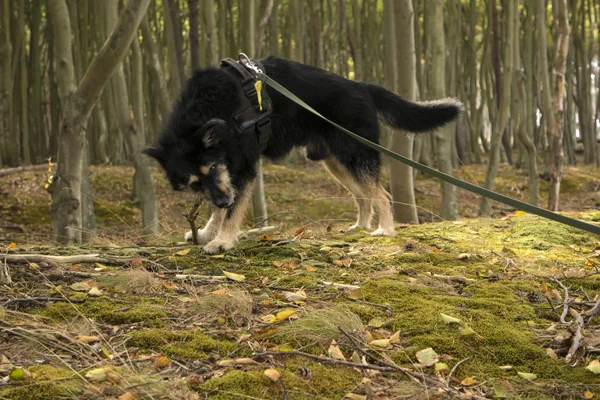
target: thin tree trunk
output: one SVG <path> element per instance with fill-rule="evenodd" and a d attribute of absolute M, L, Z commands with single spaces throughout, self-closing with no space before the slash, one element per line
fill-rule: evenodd
<path fill-rule="evenodd" d="M 200 69 L 200 60 L 199 25 L 199 17 L 198 0 L 188 0 L 189 18 L 190 29 L 189 36 L 190 46 L 191 62 L 191 66 L 192 70 Z"/>
<path fill-rule="evenodd" d="M 71 26 L 69 20 L 68 10 L 65 0 L 48 0 L 48 10 L 54 30 L 55 56 L 56 57 L 58 90 L 63 108 L 63 118 L 60 129 L 57 169 L 54 179 L 49 189 L 52 194 L 51 214 L 55 240 L 62 244 L 81 243 L 82 238 L 81 189 L 83 150 L 85 142 L 85 125 L 93 107 L 115 68 L 124 56 L 136 32 L 141 19 L 151 0 L 130 0 L 123 11 L 113 32 L 92 62 L 80 84 L 76 87 L 72 54 Z"/>
<path fill-rule="evenodd" d="M 428 24 L 429 32 L 428 32 L 431 49 L 431 80 L 429 88 L 429 93 L 432 98 L 442 98 L 446 96 L 446 89 L 445 74 L 446 66 L 444 22 L 444 0 L 433 0 L 428 5 L 428 17 L 432 18 Z M 439 129 L 435 133 L 435 139 L 437 147 L 437 154 L 440 171 L 448 174 L 452 174 L 452 140 L 451 136 L 454 132 L 455 128 L 454 123 L 449 126 Z M 455 220 L 457 217 L 457 210 L 456 187 L 446 182 L 441 182 L 442 200 L 442 218 L 446 220 Z"/>
<path fill-rule="evenodd" d="M 386 10 L 386 13 L 394 13 L 397 54 L 397 60 L 392 60 L 397 66 L 397 80 L 396 85 L 399 95 L 408 100 L 416 100 L 416 60 L 414 34 L 414 13 L 411 0 L 395 0 L 392 10 Z M 418 223 L 418 218 L 415 201 L 413 182 L 413 173 L 411 168 L 395 160 L 390 160 L 391 172 L 391 191 L 394 204 L 394 215 L 396 221 L 404 223 Z M 403 132 L 396 132 L 391 139 L 391 150 L 412 159 L 413 145 L 413 137 Z M 389 6 L 388 1 L 384 5 Z"/>
<path fill-rule="evenodd" d="M 144 48 L 149 60 L 150 70 L 155 88 L 154 94 L 158 100 L 161 117 L 165 117 L 169 109 L 168 90 L 161 63 L 160 56 L 156 43 L 149 24 L 147 16 L 144 16 L 140 26 L 142 31 Z"/>
<path fill-rule="evenodd" d="M 12 47 L 10 33 L 10 13 L 9 0 L 0 0 L 0 75 L 0 165 L 9 163 L 9 155 L 8 140 L 11 134 L 11 127 L 9 122 L 12 118 L 11 109 L 11 63 Z"/>
<path fill-rule="evenodd" d="M 548 208 L 554 211 L 558 211 L 563 160 L 563 144 L 564 110 L 565 80 L 566 67 L 569 44 L 569 26 L 567 18 L 567 0 L 557 0 L 558 32 L 556 51 L 554 62 L 554 84 L 553 111 L 555 123 L 552 133 L 552 167 L 550 177 L 550 183 L 548 204 Z"/>
<path fill-rule="evenodd" d="M 207 48 L 206 64 L 215 67 L 219 65 L 219 54 L 217 46 L 218 42 L 217 31 L 215 20 L 214 0 L 203 0 L 204 6 L 205 34 L 205 41 Z"/>
<path fill-rule="evenodd" d="M 500 105 L 498 115 L 493 125 L 491 145 L 485 182 L 486 189 L 494 190 L 500 155 L 500 149 L 503 133 L 506 128 L 509 116 L 514 64 L 514 56 L 513 52 L 515 36 L 515 32 L 514 25 L 516 21 L 514 16 L 517 6 L 517 0 L 506 0 L 504 13 L 505 17 L 505 41 L 503 45 L 503 64 L 502 85 L 500 95 Z M 491 207 L 487 198 L 481 198 L 479 214 L 488 217 L 491 213 Z"/>
<path fill-rule="evenodd" d="M 265 29 L 271 18 L 272 13 L 274 4 L 274 0 L 266 0 L 265 10 L 258 26 L 257 37 L 257 51 L 256 57 L 262 57 L 262 52 L 264 41 L 264 35 Z"/>

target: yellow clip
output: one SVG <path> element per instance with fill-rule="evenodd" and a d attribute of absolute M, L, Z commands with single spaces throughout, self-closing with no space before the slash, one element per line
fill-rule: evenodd
<path fill-rule="evenodd" d="M 254 85 L 257 93 L 258 102 L 260 111 L 262 111 L 263 110 L 262 105 L 262 98 L 261 94 L 262 82 L 259 80 L 257 80 Z"/>

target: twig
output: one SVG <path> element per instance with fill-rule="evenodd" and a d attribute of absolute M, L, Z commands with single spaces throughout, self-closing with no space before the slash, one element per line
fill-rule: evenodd
<path fill-rule="evenodd" d="M 476 281 L 473 279 L 471 279 L 459 276 L 452 276 L 436 274 L 432 273 L 428 273 L 427 275 L 434 278 L 462 284 L 466 284 L 470 281 Z"/>
<path fill-rule="evenodd" d="M 598 314 L 600 314 L 600 297 L 598 300 L 592 308 L 583 313 L 586 317 L 592 317 Z"/>
<path fill-rule="evenodd" d="M 452 377 L 454 373 L 461 364 L 471 359 L 469 358 L 464 358 L 466 359 L 461 360 L 454 365 L 448 376 L 447 381 L 447 382 L 449 386 L 451 378 Z"/>
<path fill-rule="evenodd" d="M 568 288 L 566 288 L 554 275 L 550 280 L 558 284 L 564 291 L 563 311 L 560 317 L 560 322 L 564 324 L 567 324 L 566 317 L 569 311 L 569 307 L 570 301 Z"/>
<path fill-rule="evenodd" d="M 11 263 L 36 263 L 40 262 L 61 263 L 98 263 L 118 265 L 128 262 L 131 258 L 126 256 L 114 257 L 115 256 L 107 257 L 101 257 L 100 254 L 84 254 L 68 256 L 43 255 L 41 254 L 6 254 L 4 255 L 0 255 L 0 261 Z"/>
<path fill-rule="evenodd" d="M 399 370 L 396 368 L 385 367 L 374 365 L 366 364 L 362 364 L 340 360 L 319 356 L 295 350 L 287 352 L 265 352 L 257 354 L 252 357 L 254 359 L 258 359 L 271 356 L 290 356 L 295 355 L 313 359 L 320 361 L 324 363 L 342 365 L 362 369 L 366 369 L 377 370 L 383 372 L 396 372 Z"/>
<path fill-rule="evenodd" d="M 191 227 L 192 239 L 192 244 L 198 244 L 198 238 L 197 229 L 195 221 L 199 213 L 199 209 L 203 202 L 201 199 L 196 201 L 190 212 L 183 213 L 189 223 Z"/>
<path fill-rule="evenodd" d="M 321 284 L 327 286 L 333 286 L 337 288 L 344 289 L 360 289 L 360 286 L 347 284 L 336 283 L 324 281 L 318 281 L 318 284 Z"/>
<path fill-rule="evenodd" d="M 572 309 L 569 311 L 574 318 L 575 326 L 576 324 L 575 331 L 575 335 L 574 335 L 568 352 L 565 358 L 566 363 L 571 363 L 576 355 L 577 351 L 578 351 L 582 344 L 582 340 L 584 339 L 582 332 L 584 325 L 584 321 L 582 316 L 574 310 Z"/>
<path fill-rule="evenodd" d="M 274 225 L 258 228 L 253 228 L 241 233 L 238 235 L 238 239 L 245 239 L 251 236 L 258 235 L 256 236 L 271 233 L 280 229 L 281 229 L 282 224 L 275 226 Z"/>
<path fill-rule="evenodd" d="M 176 273 L 175 278 L 181 280 L 202 281 L 223 281 L 227 279 L 227 277 L 225 276 L 220 276 L 198 275 L 191 275 L 177 274 Z"/>
<path fill-rule="evenodd" d="M 61 302 L 80 303 L 84 303 L 86 299 L 70 299 L 59 297 L 33 297 L 31 298 L 17 298 L 6 301 L 1 305 L 6 306 L 16 303 L 39 302 Z"/>

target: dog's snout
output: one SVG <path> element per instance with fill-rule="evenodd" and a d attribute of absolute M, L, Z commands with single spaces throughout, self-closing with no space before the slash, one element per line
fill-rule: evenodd
<path fill-rule="evenodd" d="M 215 206 L 219 208 L 230 208 L 233 204 L 233 202 L 226 198 L 220 198 L 222 199 L 217 199 L 215 202 Z"/>

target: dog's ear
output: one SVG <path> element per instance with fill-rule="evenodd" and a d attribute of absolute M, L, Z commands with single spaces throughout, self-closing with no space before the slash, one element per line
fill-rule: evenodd
<path fill-rule="evenodd" d="M 221 142 L 221 138 L 219 134 L 219 129 L 226 126 L 226 122 L 223 120 L 215 118 L 210 120 L 203 125 L 199 130 L 204 146 L 207 148 L 213 147 L 217 145 Z"/>
<path fill-rule="evenodd" d="M 144 154 L 154 158 L 161 163 L 165 162 L 167 157 L 164 148 L 155 146 L 149 146 L 142 150 L 142 154 Z"/>

